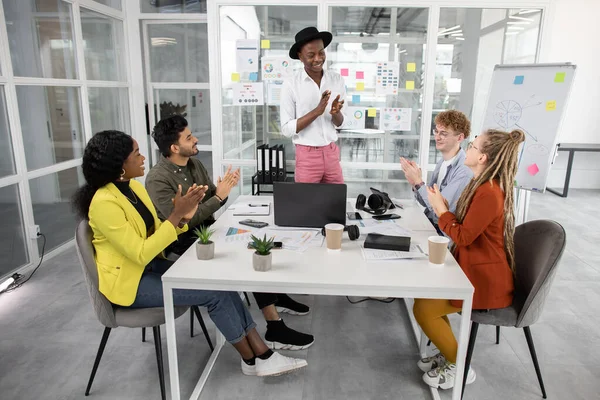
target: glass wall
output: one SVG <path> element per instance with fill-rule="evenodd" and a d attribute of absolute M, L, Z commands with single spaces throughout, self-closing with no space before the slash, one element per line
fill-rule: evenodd
<path fill-rule="evenodd" d="M 41 254 L 41 241 L 29 235 L 37 224 L 47 239 L 45 253 L 52 251 L 73 238 L 76 219 L 71 210 L 70 197 L 84 181 L 80 165 L 85 144 L 95 130 L 116 129 L 130 132 L 129 102 L 125 55 L 124 17 L 120 0 L 84 2 L 89 8 L 82 7 L 79 0 L 1 0 L 6 26 L 6 37 L 0 32 L 1 43 L 8 43 L 11 59 L 4 60 L 0 82 L 0 212 L 3 222 L 0 228 L 0 250 L 4 260 L 0 265 L 0 278 L 30 262 L 37 262 Z"/>

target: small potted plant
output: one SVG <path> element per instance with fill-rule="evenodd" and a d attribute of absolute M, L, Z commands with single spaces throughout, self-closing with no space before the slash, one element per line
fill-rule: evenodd
<path fill-rule="evenodd" d="M 256 251 L 253 254 L 253 266 L 254 270 L 259 271 L 267 271 L 271 269 L 272 265 L 272 256 L 271 251 L 274 246 L 273 242 L 274 238 L 267 239 L 265 233 L 263 240 L 253 235 L 251 237 L 250 247 Z"/>
<path fill-rule="evenodd" d="M 197 236 L 198 240 L 196 243 L 196 252 L 198 260 L 209 260 L 214 258 L 214 243 L 210 239 L 214 232 L 215 231 L 206 226 L 202 226 L 200 229 L 196 228 L 193 233 Z"/>

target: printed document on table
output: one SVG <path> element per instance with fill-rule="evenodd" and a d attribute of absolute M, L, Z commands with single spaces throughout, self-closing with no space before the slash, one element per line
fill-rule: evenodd
<path fill-rule="evenodd" d="M 374 249 L 365 249 L 364 246 L 361 246 L 363 257 L 366 261 L 375 261 L 394 260 L 401 259 L 424 258 L 428 257 L 428 254 L 424 251 L 422 246 L 417 244 L 411 244 L 409 252 L 399 251 L 380 250 Z"/>
<path fill-rule="evenodd" d="M 270 202 L 268 203 L 258 201 L 253 203 L 236 203 L 228 208 L 233 211 L 233 216 L 266 216 L 270 215 Z"/>
<path fill-rule="evenodd" d="M 256 234 L 261 237 L 266 234 L 267 238 L 273 237 L 275 241 L 279 241 L 283 243 L 283 249 L 301 252 L 306 251 L 309 247 L 313 247 L 317 246 L 317 236 L 320 236 L 320 233 L 316 231 L 306 230 L 285 230 L 264 228 Z"/>

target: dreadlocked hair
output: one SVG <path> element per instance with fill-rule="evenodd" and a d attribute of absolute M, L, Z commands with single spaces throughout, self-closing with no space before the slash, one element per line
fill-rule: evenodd
<path fill-rule="evenodd" d="M 463 222 L 475 193 L 480 186 L 486 183 L 494 184 L 493 180 L 498 180 L 501 189 L 504 193 L 504 248 L 510 268 L 515 274 L 514 247 L 514 232 L 515 228 L 514 205 L 514 194 L 513 187 L 518 165 L 518 158 L 519 146 L 525 139 L 525 133 L 520 130 L 514 130 L 509 133 L 493 129 L 489 129 L 483 133 L 483 144 L 479 150 L 489 158 L 486 168 L 477 178 L 473 178 L 462 193 L 457 203 L 456 216 L 459 223 Z"/>

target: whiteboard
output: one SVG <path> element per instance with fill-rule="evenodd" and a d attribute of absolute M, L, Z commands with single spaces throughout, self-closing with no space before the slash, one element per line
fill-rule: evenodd
<path fill-rule="evenodd" d="M 549 170 L 555 156 L 558 134 L 576 69 L 575 64 L 557 64 L 495 65 L 481 132 L 489 128 L 507 131 L 521 128 L 525 133 L 526 139 L 520 150 L 519 163 L 515 186 L 519 188 L 539 192 L 545 191 Z"/>

